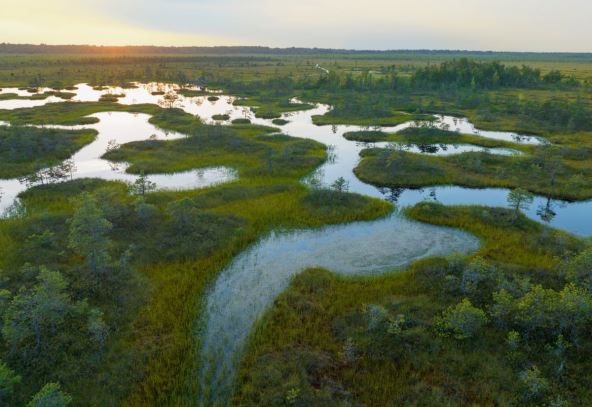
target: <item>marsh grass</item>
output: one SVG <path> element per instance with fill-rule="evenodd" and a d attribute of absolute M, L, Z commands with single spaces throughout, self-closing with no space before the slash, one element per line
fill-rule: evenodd
<path fill-rule="evenodd" d="M 314 124 L 319 126 L 334 125 L 346 125 L 369 126 L 393 127 L 406 122 L 418 120 L 427 121 L 435 119 L 432 115 L 410 114 L 399 112 L 383 117 L 379 116 L 369 117 L 356 117 L 355 114 L 339 115 L 329 112 L 328 114 L 320 116 L 319 114 L 312 117 Z"/>
<path fill-rule="evenodd" d="M 413 187 L 420 187 L 432 185 L 457 185 L 475 188 L 495 187 L 506 188 L 522 188 L 532 192 L 550 197 L 569 200 L 584 200 L 592 197 L 592 185 L 591 181 L 592 167 L 581 165 L 577 166 L 566 160 L 557 163 L 556 167 L 548 170 L 537 164 L 532 156 L 506 156 L 475 152 L 464 153 L 458 155 L 437 157 L 411 153 L 403 151 L 395 151 L 376 149 L 362 151 L 362 160 L 354 172 L 363 181 L 382 186 Z M 545 161 L 546 166 L 551 161 Z"/>

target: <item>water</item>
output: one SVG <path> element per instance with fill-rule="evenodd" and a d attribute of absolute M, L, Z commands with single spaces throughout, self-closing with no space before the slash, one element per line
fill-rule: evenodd
<path fill-rule="evenodd" d="M 466 253 L 477 249 L 478 243 L 476 239 L 460 231 L 412 222 L 394 214 L 386 219 L 327 228 L 319 231 L 300 231 L 289 233 L 273 233 L 237 257 L 219 276 L 207 297 L 205 306 L 200 361 L 200 401 L 202 405 L 226 404 L 231 396 L 236 373 L 251 327 L 286 287 L 294 275 L 309 267 L 320 266 L 341 274 L 369 275 L 391 271 L 426 256 L 445 255 L 454 252 Z M 314 110 L 284 114 L 283 118 L 290 121 L 281 131 L 292 136 L 309 138 L 330 146 L 331 158 L 312 175 L 327 186 L 340 177 L 347 179 L 351 191 L 370 196 L 390 199 L 402 206 L 413 205 L 426 199 L 451 204 L 476 204 L 505 207 L 508 189 L 471 189 L 459 187 L 442 187 L 419 190 L 397 190 L 378 188 L 360 181 L 352 172 L 358 163 L 361 150 L 370 147 L 388 147 L 390 143 L 361 143 L 347 140 L 342 136 L 345 132 L 364 130 L 358 126 L 313 126 L 312 115 L 324 114 L 329 110 L 329 106 L 319 105 Z M 592 222 L 581 222 L 583 213 L 592 209 L 591 202 L 568 204 L 537 197 L 528 215 L 536 219 L 541 216 L 541 208 L 545 209 L 545 218 L 552 223 L 575 233 L 592 234 Z M 463 133 L 523 144 L 542 144 L 546 141 L 537 137 L 505 132 L 480 131 L 464 119 L 440 116 L 435 125 L 444 129 L 460 129 Z M 518 154 L 515 150 L 445 145 L 427 151 L 421 147 L 411 145 L 406 148 L 415 152 L 438 154 L 452 154 L 467 151 L 485 151 L 498 154 Z M 393 133 L 406 128 L 423 124 L 410 122 L 391 128 L 371 128 Z M 270 122 L 250 117 L 254 123 L 265 124 Z M 551 221 L 548 213 L 556 213 Z"/>
<path fill-rule="evenodd" d="M 321 267 L 345 275 L 374 275 L 393 271 L 423 257 L 450 254 L 454 252 L 465 253 L 476 250 L 479 244 L 477 239 L 466 233 L 456 230 L 417 223 L 394 214 L 386 218 L 371 222 L 360 222 L 314 230 L 304 230 L 292 232 L 273 233 L 242 253 L 221 273 L 207 298 L 204 327 L 200 377 L 202 404 L 211 406 L 215 402 L 225 406 L 232 393 L 233 381 L 250 329 L 281 292 L 286 289 L 292 277 L 308 267 Z M 207 400 L 205 388 L 210 390 L 212 398 Z"/>
<path fill-rule="evenodd" d="M 382 196 L 377 188 L 361 182 L 354 176 L 353 171 L 358 162 L 361 150 L 370 147 L 404 148 L 408 151 L 427 154 L 448 155 L 471 151 L 488 152 L 494 154 L 519 154 L 517 150 L 497 148 L 491 149 L 469 145 L 444 145 L 430 146 L 389 143 L 364 143 L 348 141 L 341 136 L 346 132 L 363 130 L 367 127 L 351 126 L 315 126 L 312 122 L 312 115 L 327 113 L 331 108 L 326 105 L 318 105 L 316 109 L 282 115 L 291 122 L 281 128 L 283 132 L 292 136 L 310 138 L 332 146 L 334 158 L 318 169 L 314 175 L 327 185 L 342 176 L 348 180 L 352 191 L 373 196 Z M 106 152 L 108 142 L 113 139 L 118 144 L 146 139 L 153 135 L 158 139 L 174 139 L 184 135 L 168 135 L 147 122 L 149 116 L 125 113 L 102 113 L 94 116 L 100 119 L 99 124 L 88 126 L 47 126 L 67 129 L 96 128 L 99 132 L 98 139 L 75 155 L 72 159 L 77 167 L 71 178 L 95 177 L 110 180 L 133 182 L 137 177 L 125 172 L 127 165 L 115 165 L 99 158 Z M 271 120 L 258 119 L 248 107 L 234 105 L 236 98 L 219 94 L 217 101 L 210 101 L 207 96 L 186 97 L 178 94 L 179 86 L 170 84 L 148 83 L 129 89 L 113 87 L 97 90 L 86 84 L 77 84 L 75 90 L 67 91 L 75 94 L 71 102 L 96 102 L 104 95 L 125 95 L 118 99 L 118 103 L 127 105 L 140 104 L 151 104 L 164 105 L 163 96 L 152 94 L 156 92 L 173 93 L 179 97 L 173 105 L 199 117 L 206 123 L 214 123 L 212 116 L 226 113 L 231 119 L 217 123 L 227 124 L 236 118 L 247 118 L 257 124 L 272 126 Z M 162 189 L 188 189 L 204 187 L 235 179 L 235 174 L 229 168 L 211 168 L 166 175 L 153 175 L 149 178 Z M 486 137 L 532 143 L 540 142 L 539 138 L 503 132 L 481 132 L 466 120 L 440 115 L 436 124 L 443 128 L 456 127 L 467 133 L 480 135 Z M 0 180 L 0 214 L 11 205 L 20 192 L 28 187 L 15 179 Z M 0 100 L 0 109 L 26 108 L 65 101 L 52 95 L 45 100 Z M 398 126 L 379 130 L 395 132 L 408 127 L 422 125 L 422 122 L 409 122 Z M 3 88 L 0 93 L 13 93 L 19 96 L 31 96 L 30 92 L 13 88 Z M 48 92 L 51 88 L 39 88 L 38 93 Z"/>
<path fill-rule="evenodd" d="M 381 147 L 396 146 L 396 143 L 363 143 L 344 139 L 343 133 L 370 129 L 394 133 L 409 127 L 424 125 L 420 122 L 409 122 L 393 127 L 365 127 L 341 125 L 337 126 L 316 126 L 311 123 L 311 116 L 325 114 L 330 110 L 330 106 L 320 105 L 310 111 L 289 113 L 282 116 L 291 122 L 281 128 L 284 133 L 297 137 L 309 138 L 331 146 L 331 159 L 318 168 L 312 176 L 325 185 L 330 185 L 341 176 L 348 182 L 350 191 L 374 197 L 389 199 L 401 207 L 414 205 L 425 200 L 436 200 L 445 204 L 464 205 L 507 206 L 506 200 L 509 190 L 498 188 L 474 189 L 455 186 L 446 186 L 426 188 L 417 190 L 380 188 L 360 181 L 353 172 L 360 159 L 359 155 L 362 150 L 369 147 Z M 534 202 L 525 213 L 530 218 L 581 236 L 592 236 L 592 220 L 589 215 L 592 211 L 592 201 L 570 202 L 559 200 L 551 200 L 542 196 L 535 196 Z M 438 116 L 435 126 L 452 130 L 460 129 L 463 134 L 470 134 L 492 139 L 510 141 L 519 144 L 545 144 L 546 140 L 539 137 L 506 132 L 484 131 L 478 129 L 467 120 L 449 116 Z M 408 145 L 406 149 L 410 151 L 427 154 L 446 155 L 470 151 L 482 151 L 504 155 L 520 154 L 514 149 L 488 149 L 474 146 L 454 145 L 432 146 L 427 152 L 424 146 Z"/>
<path fill-rule="evenodd" d="M 437 115 L 437 122 L 439 127 L 446 128 L 452 131 L 456 131 L 465 134 L 469 134 L 476 135 L 492 139 L 525 144 L 541 144 L 546 142 L 539 137 L 528 135 L 523 135 L 512 132 L 489 131 L 477 129 L 468 119 L 449 116 Z"/>
<path fill-rule="evenodd" d="M 153 95 L 152 92 L 171 92 L 179 96 L 173 106 L 182 108 L 187 112 L 202 118 L 208 123 L 213 123 L 212 116 L 220 114 L 230 114 L 231 120 L 248 116 L 250 111 L 248 107 L 233 106 L 236 97 L 220 95 L 218 101 L 209 101 L 207 96 L 186 97 L 176 93 L 180 86 L 169 84 L 150 83 L 146 84 L 137 84 L 137 88 L 108 87 L 102 90 L 97 90 L 86 84 L 77 84 L 75 90 L 65 91 L 76 95 L 69 100 L 75 102 L 98 102 L 103 95 L 126 95 L 118 99 L 118 103 L 125 105 L 144 104 L 164 105 L 163 95 Z M 46 104 L 64 102 L 65 100 L 55 96 L 51 96 L 45 99 L 39 100 L 16 99 L 12 100 L 0 100 L 0 109 L 12 110 L 19 108 L 29 108 L 46 105 Z M 3 88 L 0 93 L 14 93 L 20 96 L 32 96 L 28 91 L 15 88 Z M 45 88 L 39 88 L 39 94 L 53 89 Z M 194 90 L 199 88 L 188 88 Z"/>

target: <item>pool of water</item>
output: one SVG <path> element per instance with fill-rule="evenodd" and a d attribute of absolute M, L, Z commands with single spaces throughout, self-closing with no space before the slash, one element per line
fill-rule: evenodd
<path fill-rule="evenodd" d="M 374 275 L 392 271 L 426 256 L 448 255 L 454 252 L 465 253 L 478 249 L 479 241 L 469 234 L 456 230 L 417 223 L 394 214 L 386 218 L 370 222 L 360 222 L 314 230 L 305 230 L 289 232 L 274 232 L 236 257 L 232 263 L 222 271 L 207 298 L 203 330 L 200 378 L 202 405 L 226 405 L 231 394 L 233 382 L 243 349 L 253 324 L 260 318 L 273 301 L 288 285 L 293 276 L 310 267 L 321 267 L 345 275 Z"/>

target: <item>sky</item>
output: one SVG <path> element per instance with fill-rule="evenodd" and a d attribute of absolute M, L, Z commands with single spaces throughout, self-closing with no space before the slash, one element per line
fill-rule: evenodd
<path fill-rule="evenodd" d="M 592 0 L 277 0 L 0 0 L 0 42 L 60 44 L 210 46 L 219 45 L 256 45 L 276 47 L 312 47 L 358 49 L 449 49 L 515 51 L 561 51 L 592 52 Z"/>

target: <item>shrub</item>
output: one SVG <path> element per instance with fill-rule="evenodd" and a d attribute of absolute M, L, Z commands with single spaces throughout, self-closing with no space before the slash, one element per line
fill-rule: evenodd
<path fill-rule="evenodd" d="M 436 318 L 435 322 L 435 326 L 438 332 L 443 336 L 452 336 L 457 339 L 461 340 L 473 337 L 487 322 L 487 317 L 484 311 L 478 308 L 474 307 L 468 299 L 464 299 L 462 302 L 454 306 L 449 307 L 441 316 Z"/>
<path fill-rule="evenodd" d="M 540 398 L 546 394 L 549 389 L 549 384 L 548 380 L 543 377 L 538 367 L 534 366 L 530 368 L 525 370 L 524 370 L 519 374 L 519 378 L 523 389 L 523 395 L 526 400 L 535 400 Z"/>

